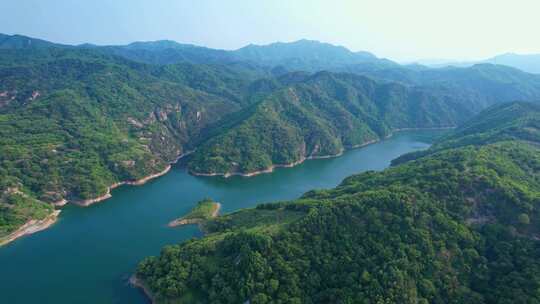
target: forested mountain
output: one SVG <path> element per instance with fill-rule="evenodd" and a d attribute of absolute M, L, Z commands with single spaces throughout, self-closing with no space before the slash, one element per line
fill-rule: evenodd
<path fill-rule="evenodd" d="M 235 50 L 219 50 L 188 44 L 183 44 L 167 40 L 160 41 L 136 42 L 127 45 L 107 46 L 100 46 L 88 44 L 77 46 L 79 48 L 88 48 L 124 57 L 131 60 L 152 64 L 174 64 L 184 62 L 199 64 L 245 62 L 267 67 L 282 67 L 289 71 L 315 71 L 336 69 L 340 67 L 355 64 L 366 64 L 377 67 L 396 67 L 400 65 L 386 59 L 380 59 L 368 52 L 353 52 L 343 47 L 311 40 L 302 40 L 286 43 L 274 43 L 267 45 L 251 45 Z M 0 40 L 0 48 L 12 49 L 53 47 L 74 47 L 54 43 L 19 35 L 1 35 Z"/>
<path fill-rule="evenodd" d="M 186 44 L 182 44 L 172 41 L 157 41 L 153 42 L 137 42 L 124 46 L 117 46 L 95 47 L 99 49 L 136 61 L 152 64 L 174 64 L 183 62 L 194 63 L 224 63 L 237 61 L 234 55 L 228 51 L 222 50 L 218 50 Z"/>
<path fill-rule="evenodd" d="M 323 70 L 330 70 L 345 66 L 356 64 L 370 64 L 382 67 L 395 67 L 399 65 L 387 59 L 380 59 L 368 52 L 353 52 L 343 47 L 311 40 L 301 40 L 289 43 L 274 43 L 267 45 L 249 45 L 232 52 L 240 60 L 255 62 L 263 65 L 272 66 L 284 66 L 290 70 L 316 71 Z"/>
<path fill-rule="evenodd" d="M 250 80 L 250 74 L 245 74 L 240 70 L 234 74 L 232 67 L 216 72 L 222 68 L 215 66 L 190 66 L 153 67 L 86 50 L 60 50 L 47 51 L 47 57 L 42 50 L 2 54 L 0 58 L 10 63 L 0 63 L 0 174 L 1 211 L 0 234 L 7 234 L 33 217 L 28 208 L 17 208 L 40 200 L 49 203 L 63 200 L 80 201 L 97 197 L 106 194 L 109 186 L 122 181 L 134 181 L 164 170 L 177 156 L 193 148 L 190 144 L 209 126 L 225 115 L 240 109 L 241 92 Z M 11 55 L 28 59 L 15 66 L 11 60 Z M 198 75 L 200 83 L 190 77 Z"/>
<path fill-rule="evenodd" d="M 243 210 L 207 222 L 204 229 L 210 233 L 202 239 L 164 248 L 158 257 L 147 258 L 138 266 L 137 277 L 152 294 L 156 303 L 467 303 L 536 303 L 540 301 L 540 244 L 538 240 L 540 236 L 540 111 L 538 106 L 523 102 L 489 108 L 454 133 L 438 142 L 428 154 L 380 172 L 368 172 L 348 177 L 336 189 L 312 191 L 293 201 L 260 205 L 256 208 Z M 493 131 L 489 126 L 496 122 L 499 130 Z"/>
<path fill-rule="evenodd" d="M 196 151 L 189 165 L 191 172 L 209 174 L 244 174 L 268 169 L 276 165 L 286 165 L 299 162 L 306 158 L 330 156 L 340 154 L 344 149 L 360 146 L 380 139 L 390 135 L 393 130 L 408 128 L 425 128 L 452 127 L 473 114 L 456 101 L 422 90 L 408 87 L 394 83 L 382 84 L 365 77 L 348 74 L 336 74 L 328 72 L 320 72 L 313 75 L 280 78 L 282 87 L 261 102 L 244 110 L 242 120 L 206 142 Z"/>
<path fill-rule="evenodd" d="M 540 90 L 540 76 L 523 72 L 514 68 L 500 65 L 484 64 L 479 64 L 473 66 L 460 68 L 452 67 L 432 69 L 416 69 L 404 67 L 372 70 L 366 70 L 361 66 L 350 66 L 343 70 L 347 72 L 364 75 L 384 81 L 400 82 L 406 85 L 422 87 L 439 94 L 450 95 L 471 110 L 477 112 L 486 107 L 500 102 L 516 100 L 536 100 Z"/>
<path fill-rule="evenodd" d="M 192 172 L 209 174 L 250 173 L 277 165 L 290 165 L 307 158 L 339 154 L 344 149 L 368 143 L 389 135 L 395 129 L 455 126 L 490 104 L 517 100 L 540 100 L 540 76 L 500 66 L 485 65 L 464 69 L 430 69 L 402 66 L 378 58 L 368 53 L 354 53 L 344 48 L 307 40 L 263 46 L 251 46 L 235 51 L 215 50 L 168 41 L 134 43 L 127 46 L 66 46 L 28 37 L 1 35 L 0 48 L 0 238 L 31 219 L 42 218 L 53 210 L 47 203 L 64 201 L 81 202 L 106 197 L 110 186 L 123 182 L 134 182 L 164 171 L 181 153 L 196 150 L 188 165 Z"/>
<path fill-rule="evenodd" d="M 30 49 L 55 47 L 62 47 L 63 45 L 58 44 L 43 40 L 29 37 L 20 35 L 6 35 L 0 33 L 0 49 Z"/>

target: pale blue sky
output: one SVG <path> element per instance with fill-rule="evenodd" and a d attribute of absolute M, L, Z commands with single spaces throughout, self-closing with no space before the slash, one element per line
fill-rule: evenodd
<path fill-rule="evenodd" d="M 192 0 L 26 0 L 0 0 L 0 32 L 10 34 L 22 34 L 62 43 L 77 44 L 87 42 L 98 44 L 123 44 L 135 41 L 166 39 L 224 49 L 235 49 L 250 43 L 264 44 L 276 41 L 291 41 L 303 38 L 319 40 L 345 46 L 353 50 L 367 50 L 379 56 L 401 61 L 423 58 L 477 59 L 506 52 L 527 53 L 540 53 L 540 17 L 540 0 L 355 0 L 335 0 L 331 1 L 309 0 Z"/>

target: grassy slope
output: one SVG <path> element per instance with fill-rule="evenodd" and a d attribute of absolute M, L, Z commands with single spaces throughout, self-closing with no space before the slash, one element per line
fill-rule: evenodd
<path fill-rule="evenodd" d="M 206 220 L 212 218 L 212 216 L 218 207 L 219 206 L 217 202 L 215 202 L 210 199 L 206 199 L 197 203 L 197 205 L 187 214 L 180 219 L 195 219 Z"/>

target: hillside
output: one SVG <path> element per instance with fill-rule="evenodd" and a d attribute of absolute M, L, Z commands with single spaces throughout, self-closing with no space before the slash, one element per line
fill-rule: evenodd
<path fill-rule="evenodd" d="M 491 107 L 482 112 L 482 119 L 469 121 L 458 128 L 454 131 L 437 142 L 428 150 L 415 152 L 403 155 L 399 157 L 391 162 L 395 165 L 429 155 L 445 149 L 473 145 L 477 146 L 490 144 L 505 140 L 506 141 L 520 141 L 532 143 L 540 142 L 540 121 L 538 115 L 540 111 L 540 105 L 526 102 L 515 102 L 511 103 L 505 103 Z"/>
<path fill-rule="evenodd" d="M 443 148 L 431 154 L 380 172 L 368 172 L 347 178 L 335 189 L 310 191 L 297 200 L 263 205 L 224 216 L 207 224 L 208 235 L 202 239 L 164 248 L 159 256 L 145 259 L 138 267 L 137 276 L 158 303 L 271 303 L 347 303 L 357 301 L 371 303 L 532 303 L 539 302 L 540 238 L 540 152 L 538 139 L 522 140 L 517 136 L 511 138 L 502 136 L 475 145 L 457 146 L 440 141 Z M 509 114 L 519 121 L 526 114 L 538 123 L 540 112 L 536 106 L 527 104 L 513 104 L 498 110 L 503 117 L 515 107 L 528 108 L 525 112 Z M 494 110 L 490 109 L 471 119 L 471 125 L 488 125 Z M 516 134 L 531 126 L 512 125 L 504 128 L 508 134 Z M 469 135 L 481 136 L 486 130 L 475 128 Z M 465 137 L 457 131 L 453 138 Z"/>
<path fill-rule="evenodd" d="M 523 54 L 507 53 L 500 55 L 485 60 L 486 63 L 490 63 L 504 65 L 513 67 L 522 70 L 526 72 L 540 74 L 540 54 Z"/>
<path fill-rule="evenodd" d="M 381 59 L 368 52 L 353 52 L 343 47 L 312 40 L 301 40 L 284 43 L 273 43 L 266 45 L 249 45 L 236 50 L 220 50 L 188 44 L 184 44 L 168 40 L 137 42 L 126 45 L 119 45 L 101 46 L 89 44 L 84 44 L 77 46 L 62 45 L 34 38 L 18 35 L 6 35 L 0 34 L 0 49 L 40 49 L 48 47 L 76 47 L 82 49 L 89 49 L 123 57 L 134 61 L 151 64 L 164 65 L 182 63 L 205 64 L 226 64 L 242 62 L 268 67 L 279 67 L 291 72 L 300 70 L 313 72 L 332 69 L 354 64 L 368 64 L 374 67 L 397 67 L 398 64 L 386 59 Z"/>
<path fill-rule="evenodd" d="M 244 76 L 241 72 L 230 74 L 215 71 L 220 67 L 172 67 L 166 71 L 87 50 L 56 50 L 46 50 L 47 56 L 40 50 L 27 50 L 0 56 L 0 161 L 0 194 L 1 213 L 0 236 L 8 233 L 18 226 L 33 218 L 38 209 L 51 210 L 45 203 L 62 203 L 68 201 L 87 205 L 95 199 L 108 197 L 109 188 L 119 182 L 142 183 L 148 177 L 165 171 L 178 156 L 192 149 L 195 139 L 201 137 L 205 129 L 222 117 L 239 109 L 240 90 L 245 87 L 240 81 L 249 82 L 250 76 Z M 183 80 L 195 73 L 208 85 L 211 78 L 214 84 L 222 83 L 208 91 L 194 81 Z M 8 63 L 12 55 L 28 59 L 20 64 Z M 229 94 L 225 94 L 220 88 L 227 88 Z M 223 78 L 213 78 L 217 72 Z"/>
<path fill-rule="evenodd" d="M 540 72 L 540 54 L 523 54 L 509 53 L 505 53 L 484 60 L 464 62 L 448 60 L 423 61 L 419 61 L 419 63 L 424 64 L 431 67 L 442 67 L 455 66 L 464 67 L 471 66 L 475 64 L 479 64 L 486 63 L 498 65 L 503 65 L 521 70 L 525 72 L 539 74 Z"/>
<path fill-rule="evenodd" d="M 540 93 L 540 75 L 527 73 L 507 66 L 488 64 L 479 64 L 469 67 L 454 67 L 427 69 L 417 69 L 404 66 L 393 68 L 372 70 L 366 69 L 362 66 L 350 66 L 341 70 L 352 73 L 368 76 L 383 81 L 398 82 L 408 86 L 421 87 L 440 95 L 455 99 L 471 111 L 478 112 L 487 107 L 497 103 L 517 100 L 536 101 Z"/>
<path fill-rule="evenodd" d="M 344 47 L 312 40 L 303 39 L 297 41 L 286 43 L 279 42 L 266 45 L 249 45 L 234 51 L 233 52 L 234 56 L 240 60 L 254 62 L 264 65 L 271 66 L 283 66 L 290 70 L 315 71 L 335 69 L 344 66 L 355 64 L 370 64 L 381 67 L 394 67 L 399 65 L 389 60 L 377 58 L 376 56 L 368 52 L 353 52 Z"/>
<path fill-rule="evenodd" d="M 289 166 L 303 161 L 304 159 L 340 155 L 344 150 L 364 145 L 384 138 L 397 129 L 453 127 L 472 114 L 456 101 L 446 99 L 426 91 L 395 84 L 378 83 L 368 78 L 354 75 L 320 72 L 316 74 L 300 77 L 281 79 L 282 88 L 259 103 L 245 110 L 245 119 L 204 143 L 195 153 L 189 164 L 190 172 L 198 174 L 218 174 L 227 176 L 237 174 L 251 174 L 255 172 L 267 171 L 276 166 Z"/>
<path fill-rule="evenodd" d="M 540 100 L 540 77 L 502 66 L 482 65 L 464 69 L 426 69 L 397 65 L 363 52 L 352 52 L 343 47 L 307 40 L 263 46 L 250 46 L 238 51 L 216 50 L 168 41 L 138 42 L 125 46 L 63 45 L 18 35 L 0 35 L 0 173 L 0 237 L 35 219 L 43 219 L 54 210 L 49 203 L 60 205 L 70 202 L 87 205 L 109 197 L 110 189 L 123 184 L 141 184 L 166 172 L 179 155 L 196 150 L 188 164 L 190 172 L 201 174 L 249 174 L 270 170 L 276 166 L 291 166 L 306 159 L 339 155 L 344 149 L 356 147 L 384 138 L 397 129 L 456 126 L 489 105 L 514 100 Z M 327 67 L 334 71 L 313 72 Z"/>

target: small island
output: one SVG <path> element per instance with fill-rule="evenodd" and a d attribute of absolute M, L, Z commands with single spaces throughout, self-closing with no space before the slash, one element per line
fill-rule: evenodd
<path fill-rule="evenodd" d="M 173 221 L 168 224 L 169 227 L 173 227 L 192 224 L 200 224 L 207 220 L 217 217 L 218 214 L 221 207 L 221 204 L 212 200 L 207 198 L 200 201 L 197 204 L 189 213 L 182 217 Z"/>

